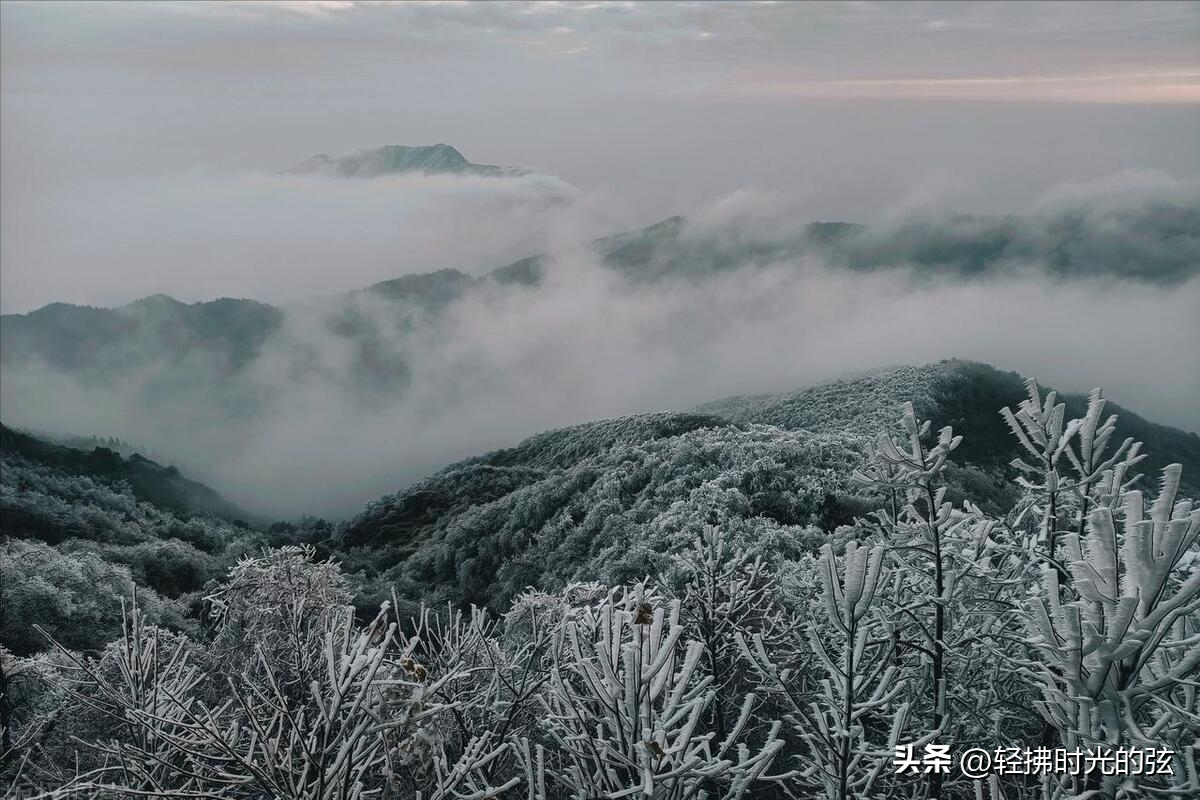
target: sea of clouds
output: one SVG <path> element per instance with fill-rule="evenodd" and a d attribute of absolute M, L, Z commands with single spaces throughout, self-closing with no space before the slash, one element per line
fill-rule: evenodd
<path fill-rule="evenodd" d="M 1188 351 L 1200 337 L 1200 248 L 1187 222 L 1200 206 L 1196 182 L 1148 172 L 1125 172 L 1096 182 L 1056 185 L 1002 222 L 966 218 L 938 202 L 938 194 L 910 196 L 868 227 L 857 267 L 814 251 L 766 264 L 737 266 L 703 277 L 638 283 L 606 267 L 590 239 L 656 221 L 628 219 L 619 198 L 584 192 L 554 177 L 401 176 L 364 180 L 269 174 L 235 175 L 193 170 L 56 198 L 60 228 L 41 230 L 47 216 L 33 211 L 13 248 L 46 265 L 44 276 L 10 288 L 25 307 L 59 298 L 112 306 L 159 291 L 191 302 L 223 296 L 251 297 L 281 305 L 285 319 L 251 363 L 231 375 L 219 359 L 199 348 L 181 363 L 148 362 L 109 381 L 87 382 L 35 362 L 6 365 L 0 388 L 5 423 L 44 431 L 119 436 L 170 456 L 190 472 L 249 509 L 271 516 L 345 515 L 450 463 L 549 428 L 638 412 L 687 408 L 728 395 L 791 390 L 862 369 L 958 357 L 981 360 L 1071 391 L 1103 385 L 1110 397 L 1159 422 L 1200 431 L 1200 373 Z M 751 187 L 698 204 L 682 236 L 691 242 L 781 240 L 800 235 L 813 203 L 806 194 L 763 193 Z M 548 254 L 546 275 L 538 287 L 481 284 L 438 313 L 407 312 L 372 294 L 339 294 L 399 275 L 453 266 L 475 275 L 538 251 Z M 931 271 L 913 259 L 923 240 L 991 235 L 998 225 L 1022 245 L 978 274 Z M 372 330 L 372 346 L 402 366 L 403 380 L 364 389 L 357 341 L 338 334 L 331 321 L 349 310 Z M 1097 263 L 1096 271 L 1052 269 L 1053 248 L 1039 247 L 1064 219 L 1079 227 L 1077 264 Z M 1148 237 L 1141 221 L 1149 214 L 1184 220 L 1177 236 L 1168 225 Z"/>

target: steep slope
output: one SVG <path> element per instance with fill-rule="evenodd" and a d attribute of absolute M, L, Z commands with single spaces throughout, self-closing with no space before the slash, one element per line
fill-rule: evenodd
<path fill-rule="evenodd" d="M 82 476 L 114 484 L 126 484 L 137 499 L 182 516 L 203 515 L 228 521 L 252 519 L 252 515 L 228 501 L 210 487 L 182 476 L 176 468 L 162 465 L 136 454 L 124 457 L 106 447 L 96 447 L 89 451 L 58 445 L 0 425 L 0 454 L 4 459 L 17 458 L 69 475 Z"/>
<path fill-rule="evenodd" d="M 1017 454 L 1014 441 L 998 412 L 1002 407 L 1015 407 L 1026 395 L 1024 380 L 1018 373 L 998 370 L 987 364 L 954 359 L 924 366 L 883 369 L 789 394 L 731 398 L 703 405 L 698 410 L 738 422 L 768 424 L 788 430 L 836 431 L 849 429 L 877 430 L 893 421 L 897 401 L 911 398 L 918 413 L 936 426 L 951 425 L 966 437 L 956 454 L 956 460 L 989 471 L 1003 469 Z M 1181 463 L 1184 467 L 1184 492 L 1200 496 L 1200 435 L 1154 423 L 1110 401 L 1105 412 L 1118 415 L 1117 435 L 1141 441 L 1148 456 L 1142 465 L 1143 471 L 1154 475 L 1166 464 Z M 1087 404 L 1084 394 L 1060 394 L 1070 416 L 1081 416 Z"/>
<path fill-rule="evenodd" d="M 245 526 L 245 514 L 211 489 L 137 455 L 125 459 L 105 447 L 86 451 L 53 444 L 0 425 L 0 608 L 14 613 L 0 613 L 0 645 L 21 656 L 45 649 L 49 643 L 35 623 L 66 647 L 93 651 L 119 635 L 126 610 L 134 597 L 148 620 L 175 630 L 192 630 L 205 583 L 223 574 L 242 555 L 268 543 L 268 536 Z"/>
<path fill-rule="evenodd" d="M 715 521 L 771 557 L 794 555 L 820 543 L 828 532 L 871 509 L 870 501 L 852 491 L 848 479 L 869 436 L 895 425 L 902 403 L 909 400 L 937 426 L 949 424 L 966 437 L 947 475 L 951 499 L 970 498 L 988 510 L 1002 512 L 1017 500 L 1008 463 L 1018 451 L 997 412 L 1020 401 L 1026 392 L 1019 376 L 970 361 L 946 361 L 925 366 L 884 369 L 786 395 L 729 399 L 706 405 L 692 413 L 647 415 L 597 422 L 540 434 L 512 447 L 460 462 L 406 490 L 373 503 L 343 527 L 339 543 L 349 569 L 360 571 L 370 603 L 382 598 L 384 587 L 399 586 L 403 594 L 502 607 L 525 586 L 554 587 L 576 580 L 623 580 L 671 569 L 671 552 L 693 536 L 697 525 Z M 1200 437 L 1153 423 L 1111 405 L 1108 411 L 1121 415 L 1116 434 L 1143 440 L 1151 457 L 1143 466 L 1151 473 L 1166 463 L 1183 462 L 1186 491 L 1195 494 L 1200 470 Z M 1080 414 L 1084 397 L 1067 396 L 1069 411 Z"/>
<path fill-rule="evenodd" d="M 405 491 L 372 504 L 345 526 L 339 548 L 348 571 L 360 571 L 364 605 L 379 601 L 395 586 L 403 597 L 480 604 L 502 609 L 526 586 L 553 588 L 575 580 L 624 580 L 671 570 L 673 551 L 691 539 L 700 524 L 719 523 L 739 541 L 773 556 L 797 556 L 824 540 L 819 530 L 846 521 L 863 508 L 843 493 L 862 440 L 854 435 L 812 434 L 755 425 L 737 425 L 702 415 L 658 414 L 590 424 L 542 435 L 513 448 L 457 464 Z"/>

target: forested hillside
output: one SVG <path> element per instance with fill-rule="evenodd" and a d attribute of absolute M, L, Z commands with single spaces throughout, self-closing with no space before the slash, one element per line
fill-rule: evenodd
<path fill-rule="evenodd" d="M 0 645 L 21 656 L 44 649 L 48 634 L 86 652 L 102 647 L 121 633 L 121 607 L 137 598 L 148 620 L 174 630 L 196 631 L 203 586 L 223 576 L 241 556 L 268 545 L 303 540 L 303 535 L 280 538 L 278 526 L 274 533 L 252 527 L 253 518 L 208 487 L 135 454 L 125 458 L 104 447 L 82 450 L 61 446 L 0 426 L 0 569 L 3 612 L 0 616 Z"/>
<path fill-rule="evenodd" d="M 0 3 L 0 800 L 1200 800 L 1200 283 L 1200 1 L 975 3 L 301 0 Z"/>
<path fill-rule="evenodd" d="M 1075 417 L 1057 395 L 1027 382 L 1024 397 L 998 414 L 1013 444 L 987 439 L 987 414 L 936 431 L 915 405 L 949 414 L 1009 388 L 1010 376 L 977 363 L 944 363 L 882 371 L 784 397 L 727 400 L 691 413 L 647 415 L 565 428 L 458 464 L 368 509 L 336 530 L 314 521 L 257 532 L 210 517 L 182 516 L 138 499 L 128 483 L 81 474 L 90 456 L 6 432 L 3 479 L 3 773 L 13 784 L 88 796 L 367 797 L 579 798 L 600 785 L 606 796 L 749 798 L 976 797 L 986 785 L 994 798 L 1192 796 L 1200 789 L 1195 750 L 1200 627 L 1200 513 L 1186 496 L 1179 462 L 1138 480 L 1147 462 L 1097 389 Z M 1067 744 L 1093 754 L 1138 747 L 1157 766 L 1123 777 L 1081 767 L 1058 772 L 1001 771 L 982 783 L 960 773 L 895 769 L 892 757 L 933 742 L 959 753 L 981 745 L 992 759 Z M 1173 455 L 1194 458 L 1195 437 L 1135 420 Z"/>
<path fill-rule="evenodd" d="M 532 464 L 498 465 L 510 457 L 505 451 L 475 462 L 457 465 L 407 491 L 375 503 L 346 526 L 342 546 L 347 570 L 361 569 L 382 587 L 398 587 L 407 598 L 439 598 L 503 610 L 528 586 L 556 588 L 578 580 L 621 582 L 668 570 L 673 549 L 689 541 L 698 524 L 720 524 L 734 540 L 769 557 L 797 556 L 825 541 L 821 531 L 867 508 L 846 495 L 848 478 L 864 440 L 851 435 L 787 432 L 766 426 L 730 424 L 721 420 L 663 415 L 616 422 L 613 427 L 644 428 L 645 437 L 627 442 L 603 423 L 562 432 L 564 440 L 548 452 L 536 441 L 529 448 Z M 372 592 L 368 604 L 386 596 Z"/>
<path fill-rule="evenodd" d="M 956 461 L 990 473 L 1007 467 L 1017 453 L 1007 424 L 992 409 L 1015 405 L 1026 395 L 1023 379 L 1017 373 L 1000 370 L 986 364 L 952 359 L 925 366 L 882 368 L 863 375 L 842 379 L 789 394 L 731 398 L 702 405 L 698 410 L 734 421 L 770 424 L 787 430 L 834 431 L 886 426 L 897 397 L 908 397 L 923 417 L 968 433 L 956 456 Z M 1108 408 L 1119 415 L 1118 434 L 1144 442 L 1148 453 L 1142 469 L 1152 475 L 1171 462 L 1185 465 L 1184 491 L 1200 495 L 1200 435 L 1153 423 L 1134 412 L 1111 403 Z M 1059 393 L 1069 414 L 1083 415 L 1088 398 L 1081 394 Z"/>
<path fill-rule="evenodd" d="M 124 456 L 106 446 L 95 446 L 85 449 L 55 444 L 0 425 L 0 450 L 6 458 L 16 458 L 45 466 L 64 473 L 128 486 L 129 491 L 139 500 L 185 516 L 204 515 L 231 521 L 253 519 L 253 515 L 231 503 L 211 488 L 185 477 L 174 467 L 161 465 L 135 452 Z"/>
<path fill-rule="evenodd" d="M 552 589 L 580 579 L 617 583 L 664 572 L 672 549 L 689 541 L 696 523 L 720 524 L 736 542 L 768 558 L 785 558 L 819 547 L 830 532 L 872 509 L 870 502 L 852 489 L 849 479 L 871 437 L 863 432 L 889 429 L 898 406 L 909 397 L 922 417 L 952 426 L 966 437 L 942 475 L 950 500 L 970 499 L 989 513 L 1006 514 L 1020 498 L 1011 462 L 1020 450 L 997 409 L 1020 402 L 1026 391 L 1020 376 L 973 362 L 947 361 L 920 367 L 890 368 L 781 396 L 730 399 L 707 404 L 695 412 L 651 415 L 592 423 L 538 435 L 518 445 L 456 464 L 404 491 L 371 504 L 342 528 L 339 543 L 348 569 L 363 576 L 364 604 L 376 605 L 396 586 L 411 599 L 435 597 L 504 609 L 527 585 Z M 1184 490 L 1194 494 L 1200 470 L 1200 437 L 1150 422 L 1112 405 L 1118 416 L 1117 435 L 1147 442 L 1148 458 L 1134 469 L 1151 476 L 1170 462 L 1184 465 Z M 1087 398 L 1068 395 L 1063 400 L 1069 413 L 1082 414 Z"/>
<path fill-rule="evenodd" d="M 171 599 L 195 592 L 244 554 L 268 543 L 310 542 L 343 560 L 360 610 L 372 609 L 396 591 L 408 602 L 472 603 L 502 611 L 528 586 L 551 589 L 586 579 L 615 584 L 670 571 L 671 551 L 690 540 L 696 524 L 718 524 L 735 542 L 778 562 L 817 549 L 834 531 L 871 511 L 875 502 L 852 486 L 851 477 L 871 439 L 864 431 L 889 429 L 896 408 L 909 397 L 921 416 L 951 425 L 966 437 L 942 475 L 951 501 L 970 499 L 988 513 L 1007 514 L 1021 497 L 1010 462 L 1020 453 L 1002 417 L 984 410 L 1018 403 L 1025 392 L 1020 377 L 976 362 L 946 361 L 925 366 L 888 368 L 785 395 L 732 398 L 707 404 L 694 412 L 661 413 L 595 422 L 540 434 L 518 444 L 454 464 L 396 494 L 383 497 L 343 523 L 332 525 L 312 519 L 268 526 L 205 486 L 135 454 L 125 458 L 104 447 L 80 451 L 3 428 L 3 530 L 7 537 L 39 541 L 63 551 L 92 551 L 106 564 L 129 568 L 129 579 Z M 1146 443 L 1148 457 L 1133 469 L 1151 475 L 1171 462 L 1184 465 L 1181 490 L 1195 495 L 1200 466 L 1200 438 L 1109 406 L 1118 413 L 1117 433 Z M 1064 396 L 1067 412 L 1081 414 L 1087 398 Z"/>

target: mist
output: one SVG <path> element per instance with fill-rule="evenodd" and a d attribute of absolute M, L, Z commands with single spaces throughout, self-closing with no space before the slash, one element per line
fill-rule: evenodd
<path fill-rule="evenodd" d="M 183 363 L 153 361 L 115 380 L 85 383 L 36 363 L 6 364 L 2 391 L 6 423 L 42 430 L 117 436 L 163 453 L 240 505 L 270 517 L 347 516 L 376 496 L 396 490 L 450 463 L 554 427 L 638 412 L 685 409 L 729 395 L 793 390 L 859 370 L 957 357 L 981 360 L 1074 392 L 1102 384 L 1111 398 L 1159 422 L 1200 430 L 1200 371 L 1178 354 L 1181 343 L 1200 340 L 1200 261 L 1172 274 L 1168 283 L 1107 270 L 1065 278 L 1037 261 L 1000 261 L 982 274 L 936 273 L 908 261 L 914 229 L 937 239 L 959 218 L 931 203 L 898 207 L 869 239 L 873 252 L 892 241 L 887 268 L 854 269 L 818 254 L 653 282 L 631 280 L 603 263 L 587 238 L 620 216 L 611 198 L 583 194 L 555 180 L 420 178 L 363 182 L 256 176 L 233 183 L 246 197 L 222 196 L 230 214 L 215 217 L 209 233 L 252 210 L 253 232 L 233 225 L 239 250 L 260 234 L 265 247 L 285 226 L 295 236 L 270 258 L 292 253 L 297 287 L 304 291 L 385 277 L 394 242 L 384 235 L 393 206 L 426 220 L 404 255 L 409 264 L 453 263 L 497 266 L 539 244 L 548 255 L 546 275 L 538 286 L 481 284 L 439 311 L 397 305 L 371 293 L 312 297 L 282 305 L 283 320 L 250 363 L 231 378 L 216 354 L 193 348 Z M 1039 211 L 1018 229 L 1017 239 L 1031 239 L 1061 214 L 1092 221 L 1081 241 L 1131 240 L 1111 223 L 1113 209 L 1194 207 L 1195 184 L 1152 173 L 1126 173 L 1092 183 L 1052 187 L 1028 205 Z M 798 199 L 746 189 L 710 202 L 687 227 L 685 239 L 742 241 L 786 238 L 799 228 Z M 347 317 L 370 333 L 376 373 L 393 360 L 402 374 L 395 380 L 363 379 L 357 341 L 336 331 Z M 337 237 L 317 222 L 326 213 L 359 222 L 358 235 Z M 186 240 L 169 205 L 156 220 L 163 242 Z M 276 181 L 286 181 L 291 202 L 276 217 L 251 204 L 277 202 Z M 1194 254 L 1195 240 L 1186 239 L 1167 248 L 1175 265 Z M 217 279 L 198 275 L 197 292 Z"/>
<path fill-rule="evenodd" d="M 239 173 L 197 169 L 175 174 L 100 180 L 15 200 L 6 211 L 5 260 L 21 266 L 4 272 L 4 310 L 26 310 L 57 301 L 109 306 L 160 293 L 192 302 L 230 295 L 280 303 L 360 287 L 403 274 L 455 267 L 470 271 L 505 263 L 546 247 L 555 231 L 569 224 L 565 217 L 578 190 L 563 181 L 544 175 L 504 178 L 412 174 L 353 181 L 259 172 Z"/>
<path fill-rule="evenodd" d="M 986 214 L 1011 213 L 1055 183 L 1091 181 L 1127 169 L 1196 177 L 1200 79 L 1195 67 L 1200 14 L 1189 4 L 701 3 L 458 4 L 454 3 L 5 3 L 0 10 L 0 168 L 0 310 L 21 313 L 55 301 L 111 306 L 158 292 L 195 300 L 227 295 L 282 302 L 446 265 L 470 270 L 545 248 L 541 237 L 564 224 L 531 211 L 529 187 L 479 186 L 479 205 L 463 208 L 460 190 L 367 193 L 366 189 L 277 183 L 273 174 L 313 155 L 390 144 L 451 143 L 475 162 L 527 166 L 608 202 L 598 235 L 702 211 L 716 199 L 747 188 L 791 198 L 800 219 L 876 223 L 905 202 Z"/>
<path fill-rule="evenodd" d="M 3 423 L 51 432 L 120 437 L 163 455 L 243 506 L 269 516 L 344 515 L 451 462 L 555 426 L 649 410 L 681 410 L 728 395 L 791 390 L 861 369 L 954 357 L 979 359 L 1071 391 L 1102 384 L 1113 399 L 1159 422 L 1200 431 L 1200 374 L 1185 345 L 1200 340 L 1200 161 L 1195 143 L 1200 114 L 1197 5 L 1184 3 L 280 3 L 2 3 L 0 13 L 0 310 L 7 316 L 62 302 L 118 311 L 75 310 L 109 328 L 67 327 L 54 346 L 73 369 L 5 342 Z M 402 174 L 357 181 L 282 173 L 319 152 L 447 142 L 473 162 L 528 168 L 520 177 Z M 670 263 L 652 277 L 613 268 L 591 241 L 677 216 L 685 217 Z M 430 306 L 362 290 L 377 282 L 449 268 L 428 283 L 446 295 Z M 161 294 L 192 304 L 227 297 L 273 304 L 231 304 L 195 329 L 175 323 L 182 310 Z M 537 253 L 547 268 L 537 286 L 499 283 L 488 272 Z M 855 236 L 817 247 L 805 238 L 811 221 L 864 224 Z M 105 351 L 105 331 L 127 332 L 118 353 Z"/>

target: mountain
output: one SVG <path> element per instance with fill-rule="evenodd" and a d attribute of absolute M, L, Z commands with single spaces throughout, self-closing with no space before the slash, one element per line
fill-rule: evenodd
<path fill-rule="evenodd" d="M 411 303 L 427 310 L 435 311 L 440 310 L 456 300 L 469 290 L 479 284 L 480 280 L 455 269 L 448 268 L 429 273 L 406 275 L 373 284 L 360 291 L 375 295 L 397 303 Z"/>
<path fill-rule="evenodd" d="M 43 440 L 0 424 L 0 453 L 6 461 L 13 458 L 44 466 L 65 475 L 82 476 L 112 484 L 126 484 L 136 499 L 181 516 L 200 515 L 232 522 L 253 519 L 253 515 L 231 503 L 210 487 L 185 477 L 174 467 L 161 465 L 135 453 L 125 458 L 106 446 L 85 450 L 64 446 Z M 6 530 L 10 520 L 5 520 Z"/>
<path fill-rule="evenodd" d="M 120 634 L 128 605 L 135 600 L 147 619 L 168 629 L 196 632 L 195 617 L 207 582 L 226 573 L 239 556 L 269 543 L 269 536 L 247 526 L 248 515 L 206 486 L 136 454 L 126 458 L 103 446 L 85 450 L 61 446 L 0 425 L 0 563 L 3 567 L 4 612 L 0 617 L 0 645 L 18 656 L 46 649 L 46 633 L 67 647 L 94 652 Z"/>
<path fill-rule="evenodd" d="M 716 415 L 734 422 L 768 424 L 787 430 L 826 432 L 854 429 L 878 430 L 894 421 L 897 401 L 911 400 L 920 417 L 932 420 L 936 428 L 949 425 L 967 437 L 955 452 L 955 459 L 986 471 L 1003 470 L 1018 455 L 1012 435 L 998 412 L 1003 407 L 1015 408 L 1027 395 L 1023 377 L 1017 373 L 970 361 L 951 359 L 920 367 L 902 367 L 881 369 L 788 394 L 728 398 L 700 406 L 696 412 Z M 1200 497 L 1200 435 L 1155 423 L 1110 401 L 1106 405 L 1106 414 L 1118 414 L 1117 438 L 1130 437 L 1142 442 L 1147 458 L 1140 464 L 1143 473 L 1155 475 L 1169 463 L 1183 464 L 1183 493 Z M 1059 393 L 1059 401 L 1065 403 L 1068 418 L 1082 416 L 1088 401 L 1083 394 Z"/>
<path fill-rule="evenodd" d="M 257 356 L 265 340 L 280 327 L 284 313 L 278 308 L 251 300 L 224 298 L 207 302 L 186 304 L 164 295 L 154 295 L 114 309 L 54 303 L 28 313 L 0 315 L 0 357 L 5 363 L 37 360 L 52 368 L 79 376 L 100 377 L 138 369 L 159 361 L 178 362 L 201 357 L 225 371 L 237 371 Z"/>
<path fill-rule="evenodd" d="M 700 279 L 741 267 L 760 267 L 773 263 L 799 259 L 808 254 L 822 253 L 864 230 L 863 226 L 845 222 L 816 222 L 805 225 L 797 232 L 784 235 L 755 236 L 725 231 L 708 232 L 694 228 L 684 217 L 673 216 L 648 227 L 593 240 L 590 245 L 606 266 L 634 283 L 648 283 L 679 279 Z M 493 270 L 489 275 L 499 282 L 536 285 L 544 276 L 550 260 L 540 253 Z"/>
<path fill-rule="evenodd" d="M 1200 209 L 1161 204 L 1024 218 L 956 216 L 937 220 L 910 221 L 897 226 L 867 227 L 845 222 L 815 222 L 792 229 L 747 231 L 737 225 L 709 226 L 674 216 L 648 227 L 595 240 L 590 244 L 602 263 L 633 284 L 701 280 L 736 269 L 803 264 L 814 258 L 830 268 L 860 271 L 904 270 L 915 280 L 979 280 L 1036 266 L 1059 280 L 1083 275 L 1176 285 L 1200 272 Z M 39 362 L 74 376 L 102 383 L 155 364 L 177 365 L 201 360 L 221 374 L 236 373 L 254 360 L 267 340 L 281 329 L 286 310 L 251 300 L 226 298 L 188 305 L 161 294 L 111 309 L 55 303 L 29 313 L 0 315 L 0 364 Z M 304 309 L 305 317 L 325 315 L 323 324 L 348 343 L 361 363 L 353 369 L 362 374 L 387 349 L 386 338 L 357 309 L 361 299 L 376 298 L 391 302 L 399 330 L 413 330 L 471 292 L 498 287 L 537 287 L 554 264 L 546 254 L 534 254 L 475 277 L 452 268 L 402 276 L 328 298 L 321 305 Z M 493 170 L 502 168 L 470 164 L 452 146 L 438 145 L 422 148 L 387 148 L 319 162 L 358 175 L 384 164 L 389 169 Z M 392 352 L 385 361 L 404 361 L 401 354 Z"/>
<path fill-rule="evenodd" d="M 964 439 L 946 473 L 949 500 L 971 499 L 990 513 L 1004 513 L 1019 500 L 1009 461 L 1019 453 L 997 411 L 1025 397 L 1021 376 L 975 362 L 950 360 L 932 364 L 881 369 L 791 393 L 728 398 L 693 409 L 597 421 L 538 434 L 515 445 L 458 462 L 395 494 L 382 497 L 336 528 L 318 520 L 254 530 L 237 521 L 249 516 L 208 487 L 136 454 L 125 458 L 108 448 L 70 449 L 0 425 L 0 530 L 55 563 L 87 553 L 109 582 L 149 587 L 163 599 L 163 620 L 184 626 L 187 615 L 179 605 L 243 554 L 267 543 L 311 542 L 338 559 L 352 579 L 358 606 L 369 609 L 396 592 L 401 602 L 476 604 L 502 610 L 529 585 L 551 591 L 576 581 L 627 581 L 671 572 L 677 550 L 704 524 L 718 524 L 737 542 L 788 570 L 842 526 L 874 509 L 874 501 L 854 488 L 849 476 L 861 463 L 863 447 L 878 431 L 893 428 L 906 400 L 936 428 L 951 424 Z M 1117 439 L 1128 436 L 1145 442 L 1144 484 L 1153 492 L 1155 471 L 1169 463 L 1183 464 L 1183 493 L 1200 495 L 1200 436 L 1153 423 L 1112 403 L 1105 412 L 1118 414 Z M 1083 396 L 1063 395 L 1072 416 L 1083 412 Z M 8 641 L 34 648 L 35 633 L 26 630 Z M 119 623 L 116 607 L 105 612 Z"/>
<path fill-rule="evenodd" d="M 315 174 L 346 178 L 368 178 L 407 173 L 476 175 L 491 177 L 514 176 L 529 174 L 524 168 L 477 164 L 468 161 L 455 147 L 440 143 L 435 145 L 421 146 L 390 145 L 372 149 L 353 150 L 336 156 L 318 154 L 286 170 L 290 174 Z"/>
<path fill-rule="evenodd" d="M 889 225 L 865 226 L 847 222 L 825 222 L 757 228 L 736 223 L 710 224 L 675 216 L 645 228 L 595 240 L 591 244 L 604 264 L 632 282 L 649 283 L 679 279 L 694 280 L 746 267 L 802 263 L 811 257 L 832 268 L 868 272 L 892 269 L 909 271 L 914 280 L 965 280 L 997 278 L 1034 270 L 1057 280 L 1083 278 L 1130 280 L 1165 286 L 1177 286 L 1200 273 L 1200 206 L 1161 203 L 1123 208 L 1102 208 L 1026 215 L 988 216 L 960 214 L 943 217 L 916 218 Z M 493 271 L 496 280 L 534 285 L 551 263 L 545 255 L 533 255 Z"/>
<path fill-rule="evenodd" d="M 990 512 L 1004 512 L 1017 501 L 1009 461 L 1019 453 L 998 412 L 1026 397 L 1020 376 L 975 362 L 951 360 L 923 366 L 888 368 L 785 395 L 731 398 L 689 412 L 653 414 L 590 423 L 540 434 L 514 446 L 454 464 L 407 489 L 374 502 L 341 528 L 339 545 L 348 569 L 359 569 L 366 587 L 400 586 L 401 594 L 502 608 L 527 585 L 551 589 L 579 580 L 630 580 L 671 569 L 671 552 L 702 523 L 718 522 L 742 544 L 784 557 L 819 545 L 834 528 L 870 511 L 870 502 L 853 490 L 848 480 L 869 437 L 896 424 L 902 403 L 909 401 L 937 428 L 948 424 L 965 437 L 947 474 L 950 499 L 970 498 Z M 1186 494 L 1200 494 L 1200 437 L 1148 421 L 1111 403 L 1106 412 L 1119 414 L 1116 436 L 1140 439 L 1150 458 L 1140 466 L 1151 475 L 1167 463 L 1182 463 Z M 1080 415 L 1085 397 L 1066 395 L 1069 414 Z"/>

